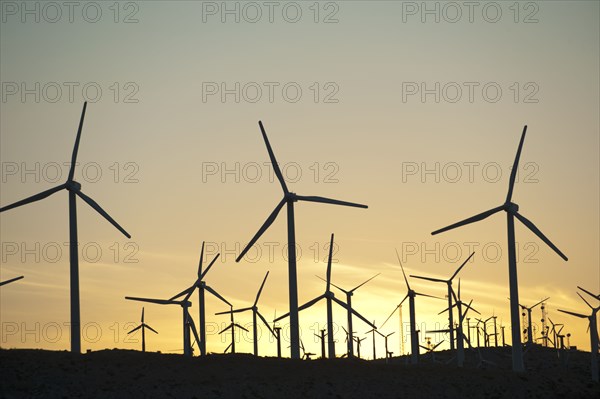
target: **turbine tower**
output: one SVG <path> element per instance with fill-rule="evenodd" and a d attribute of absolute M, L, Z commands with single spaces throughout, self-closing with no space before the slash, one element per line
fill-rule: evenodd
<path fill-rule="evenodd" d="M 300 359 L 300 337 L 299 328 L 296 260 L 295 220 L 294 213 L 294 203 L 300 201 L 314 202 L 355 207 L 364 208 L 368 206 L 359 204 L 316 196 L 301 196 L 289 191 L 277 162 L 274 154 L 267 137 L 265 130 L 261 121 L 259 121 L 259 126 L 275 173 L 283 191 L 283 198 L 258 231 L 242 251 L 235 262 L 239 262 L 247 252 L 270 226 L 274 222 L 284 205 L 287 205 L 288 243 L 288 264 L 290 320 L 290 325 L 291 357 L 295 359 Z"/>
<path fill-rule="evenodd" d="M 516 218 L 520 221 L 565 260 L 569 259 L 528 219 L 519 213 L 519 207 L 516 203 L 512 202 L 512 195 L 521 153 L 526 133 L 527 127 L 526 125 L 523 130 L 514 163 L 511 172 L 507 197 L 504 204 L 433 232 L 432 235 L 434 235 L 459 227 L 485 219 L 494 214 L 501 211 L 505 211 L 507 216 L 509 273 L 510 307 L 511 316 L 512 354 L 512 369 L 516 372 L 525 372 L 523 360 L 523 349 L 521 345 L 519 311 L 519 305 L 517 271 L 515 240 L 514 219 Z"/>
<path fill-rule="evenodd" d="M 128 238 L 132 238 L 108 213 L 104 211 L 96 201 L 84 194 L 81 190 L 81 184 L 74 180 L 76 161 L 87 104 L 85 101 L 83 107 L 71 160 L 69 175 L 66 182 L 60 185 L 4 207 L 0 208 L 0 213 L 17 207 L 44 199 L 64 189 L 68 190 L 69 196 L 69 233 L 70 273 L 70 303 L 71 313 L 70 317 L 71 327 L 71 352 L 76 353 L 81 353 L 80 297 L 79 296 L 79 274 L 77 224 L 76 199 L 79 197 L 102 216 Z"/>

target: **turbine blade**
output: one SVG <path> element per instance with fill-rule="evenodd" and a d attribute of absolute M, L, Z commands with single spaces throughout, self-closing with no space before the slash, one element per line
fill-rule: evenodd
<path fill-rule="evenodd" d="M 242 326 L 236 323 L 234 323 L 234 326 L 246 331 L 247 332 L 249 332 L 249 330 L 248 330 Z"/>
<path fill-rule="evenodd" d="M 507 203 L 511 201 L 518 168 L 519 161 L 527 129 L 527 125 L 525 125 L 522 134 L 513 166 L 510 177 L 508 193 L 506 199 Z"/>
<path fill-rule="evenodd" d="M 411 289 L 408 280 L 404 271 L 403 266 L 400 259 L 397 249 L 395 249 L 397 257 L 398 260 L 404 277 L 407 287 L 410 292 Z"/>
<path fill-rule="evenodd" d="M 152 331 L 153 332 L 157 334 L 158 334 L 158 332 L 152 328 L 152 327 L 146 324 L 145 323 L 145 327 Z"/>
<path fill-rule="evenodd" d="M 91 198 L 86 195 L 81 191 L 77 191 L 76 194 L 81 198 L 89 205 L 99 213 L 115 227 L 124 234 L 127 238 L 131 238 L 131 235 L 126 231 L 106 212 Z"/>
<path fill-rule="evenodd" d="M 342 288 L 338 286 L 333 283 L 329 283 L 333 286 L 346 294 L 349 292 L 347 291 Z M 318 278 L 323 281 L 327 283 L 327 280 L 322 278 L 322 277 L 315 275 Z"/>
<path fill-rule="evenodd" d="M 208 286 L 203 287 L 214 296 L 221 300 L 222 301 L 227 304 L 231 307 L 232 305 L 223 297 L 215 291 L 215 290 Z"/>
<path fill-rule="evenodd" d="M 227 327 L 225 328 L 220 332 L 218 333 L 221 334 L 230 329 L 233 329 L 234 324 L 233 323 L 231 324 Z"/>
<path fill-rule="evenodd" d="M 145 298 L 135 297 L 130 297 L 126 296 L 125 299 L 130 300 L 160 304 L 164 304 L 162 305 L 168 304 L 172 304 L 181 305 L 183 301 L 166 300 L 160 299 Z"/>
<path fill-rule="evenodd" d="M 256 312 L 259 317 L 271 333 L 274 337 L 275 335 L 275 333 L 269 325 L 269 323 L 267 321 L 260 312 L 259 313 L 258 310 Z"/>
<path fill-rule="evenodd" d="M 366 209 L 369 207 L 366 205 L 350 202 L 333 199 L 319 196 L 302 196 L 298 195 L 295 197 L 299 200 L 322 203 L 338 205 L 344 206 L 355 207 Z"/>
<path fill-rule="evenodd" d="M 588 316 L 581 314 L 569 311 L 558 309 L 557 309 L 558 311 L 572 315 L 577 317 L 584 318 L 588 318 Z"/>
<path fill-rule="evenodd" d="M 389 319 L 393 316 L 397 309 L 398 310 L 400 308 L 401 304 L 398 304 L 394 309 L 386 319 L 382 325 L 379 327 L 381 328 L 386 324 Z"/>
<path fill-rule="evenodd" d="M 85 114 L 87 106 L 87 100 L 83 106 L 82 114 L 81 115 L 77 134 L 73 151 L 71 161 L 70 169 L 68 177 L 68 181 L 72 181 L 74 177 L 75 167 L 78 151 L 81 135 Z"/>
<path fill-rule="evenodd" d="M 142 325 L 144 322 L 144 306 L 142 309 L 141 320 Z"/>
<path fill-rule="evenodd" d="M 518 219 L 543 241 L 557 253 L 561 257 L 566 261 L 568 261 L 568 258 L 538 229 L 532 222 L 522 215 L 515 211 L 514 216 Z"/>
<path fill-rule="evenodd" d="M 426 294 L 422 294 L 422 293 L 415 292 L 415 296 L 416 295 L 427 297 L 443 300 L 445 299 L 439 297 Z"/>
<path fill-rule="evenodd" d="M 266 132 L 262 123 L 262 121 L 259 121 L 259 126 L 261 130 L 262 135 L 265 142 L 270 159 L 275 173 L 281 185 L 283 190 L 286 194 L 289 192 L 284 179 L 281 171 L 279 167 L 273 151 L 268 139 Z"/>
<path fill-rule="evenodd" d="M 143 324 L 142 324 L 138 326 L 133 329 L 126 334 L 131 334 L 136 331 L 142 328 L 143 326 Z"/>
<path fill-rule="evenodd" d="M 213 259 L 209 265 L 203 272 L 200 276 L 200 280 L 202 280 L 220 256 L 220 253 L 218 253 Z"/>
<path fill-rule="evenodd" d="M 253 306 L 256 306 L 258 302 L 262 291 L 266 281 L 269 274 L 269 272 L 268 270 L 263 280 L 259 290 L 258 292 Z"/>
<path fill-rule="evenodd" d="M 332 232 L 331 236 L 330 243 L 328 260 L 326 276 L 326 292 L 330 292 L 331 272 L 331 268 L 332 256 L 334 240 L 334 235 Z"/>
<path fill-rule="evenodd" d="M 190 327 L 192 331 L 197 343 L 200 344 L 200 338 L 198 333 L 193 319 L 189 313 L 187 315 Z"/>
<path fill-rule="evenodd" d="M 205 242 L 203 241 L 201 249 L 201 252 L 199 262 L 198 270 L 197 274 L 199 279 L 201 280 L 202 278 L 202 270 L 203 258 Z"/>
<path fill-rule="evenodd" d="M 222 315 L 227 314 L 231 314 L 235 311 L 233 309 L 229 309 L 231 310 L 223 311 L 215 313 L 215 315 Z"/>
<path fill-rule="evenodd" d="M 441 341 L 431 348 L 431 352 L 432 351 L 434 350 L 444 342 L 444 340 Z"/>
<path fill-rule="evenodd" d="M 41 200 L 65 188 L 64 184 L 55 187 L 47 190 L 11 204 L 4 207 L 0 208 L 0 212 L 2 212 L 24 205 Z"/>
<path fill-rule="evenodd" d="M 253 307 L 247 307 L 245 308 L 235 309 L 228 312 L 225 313 L 241 313 L 246 311 L 253 310 Z"/>
<path fill-rule="evenodd" d="M 595 309 L 594 308 L 578 291 L 577 294 L 591 309 Z"/>
<path fill-rule="evenodd" d="M 476 215 L 453 224 L 433 232 L 430 234 L 434 235 L 456 228 L 482 220 L 504 209 L 504 206 L 500 206 L 495 208 L 494 208 Z"/>
<path fill-rule="evenodd" d="M 473 256 L 475 253 L 476 252 L 472 252 L 471 254 L 461 265 L 455 272 L 449 280 L 452 281 L 454 278 Z"/>
<path fill-rule="evenodd" d="M 298 311 L 300 311 L 310 307 L 315 304 L 321 300 L 325 298 L 325 295 L 323 294 L 304 304 L 298 308 Z M 289 312 L 273 320 L 275 322 L 279 321 L 289 316 Z"/>
<path fill-rule="evenodd" d="M 24 276 L 20 276 L 1 282 L 0 281 L 0 286 L 2 286 L 10 283 L 24 278 Z"/>
<path fill-rule="evenodd" d="M 589 291 L 579 286 L 576 287 L 581 290 L 594 298 L 598 300 L 600 300 L 600 295 L 597 295 L 593 294 Z"/>
<path fill-rule="evenodd" d="M 196 285 L 198 282 L 197 280 L 196 283 L 190 287 L 186 289 L 178 294 L 170 298 L 169 300 L 174 300 L 188 294 L 189 292 L 193 292 L 196 287 Z"/>
<path fill-rule="evenodd" d="M 236 262 L 239 262 L 247 252 L 256 242 L 261 236 L 270 226 L 275 220 L 281 209 L 286 202 L 286 198 L 283 198 L 261 227 L 236 259 Z"/>
<path fill-rule="evenodd" d="M 438 282 L 447 283 L 447 280 L 440 279 L 428 277 L 413 275 L 409 275 L 410 277 L 420 279 L 426 280 L 434 282 Z"/>
<path fill-rule="evenodd" d="M 448 333 L 452 330 L 448 329 L 443 329 L 439 330 L 427 330 L 426 333 Z"/>
<path fill-rule="evenodd" d="M 333 297 L 332 296 L 332 300 L 342 307 L 348 311 L 349 311 L 364 322 L 371 327 L 376 329 L 377 327 L 372 323 L 355 310 L 352 308 L 348 307 L 348 305 L 337 298 Z"/>
<path fill-rule="evenodd" d="M 531 309 L 532 309 L 544 302 L 548 300 L 549 299 L 551 298 L 549 297 L 546 298 L 540 301 L 531 307 Z"/>
<path fill-rule="evenodd" d="M 379 273 L 375 275 L 362 283 L 351 290 L 349 291 L 352 292 L 353 292 L 359 288 L 375 278 L 381 274 L 382 273 Z"/>

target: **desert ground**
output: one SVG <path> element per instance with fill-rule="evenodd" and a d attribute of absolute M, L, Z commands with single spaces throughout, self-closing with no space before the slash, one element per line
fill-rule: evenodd
<path fill-rule="evenodd" d="M 286 398 L 476 398 L 600 398 L 600 384 L 591 382 L 589 352 L 571 351 L 561 360 L 554 349 L 535 347 L 525 353 L 527 373 L 517 375 L 510 370 L 510 348 L 483 348 L 479 354 L 475 349 L 468 350 L 464 369 L 455 368 L 449 351 L 436 352 L 435 363 L 430 354 L 421 355 L 419 366 L 406 365 L 407 357 L 376 361 L 337 359 L 332 361 L 319 359 L 307 361 L 271 358 L 256 358 L 247 354 L 224 355 L 220 354 L 189 358 L 178 355 L 112 349 L 74 355 L 66 351 L 53 351 L 16 349 L 0 349 L 0 398 Z"/>

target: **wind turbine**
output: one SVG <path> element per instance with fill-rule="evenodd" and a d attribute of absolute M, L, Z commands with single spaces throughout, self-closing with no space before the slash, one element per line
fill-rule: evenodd
<path fill-rule="evenodd" d="M 133 333 L 138 330 L 141 329 L 142 335 L 142 352 L 145 352 L 145 329 L 147 328 L 153 332 L 157 334 L 158 334 L 158 332 L 144 322 L 144 306 L 142 309 L 141 322 L 142 323 L 127 333 L 128 335 Z"/>
<path fill-rule="evenodd" d="M 525 311 L 527 311 L 528 321 L 527 335 L 528 337 L 527 344 L 531 345 L 532 344 L 534 343 L 533 339 L 532 330 L 532 310 L 536 307 L 549 299 L 549 297 L 547 297 L 534 305 L 530 307 L 527 307 L 523 305 L 519 304 L 520 307 Z"/>
<path fill-rule="evenodd" d="M 326 358 L 326 354 L 325 335 L 325 329 L 321 329 L 320 331 L 320 335 L 314 334 L 320 341 L 321 345 L 321 358 L 324 359 Z M 346 330 L 346 340 L 348 340 L 348 333 Z"/>
<path fill-rule="evenodd" d="M 0 286 L 2 286 L 24 278 L 24 276 L 20 276 L 1 282 L 0 281 Z"/>
<path fill-rule="evenodd" d="M 363 340 L 364 341 L 367 338 L 365 337 L 361 338 L 354 336 L 354 339 L 357 344 L 357 355 L 360 360 L 361 357 L 360 352 L 360 348 Z"/>
<path fill-rule="evenodd" d="M 460 280 L 459 278 L 458 289 L 458 295 L 455 294 L 453 289 L 450 294 L 454 297 L 455 305 L 451 305 L 457 307 L 459 318 L 458 325 L 455 327 L 453 326 L 448 329 L 442 330 L 426 331 L 430 333 L 449 332 L 456 328 L 457 334 L 457 354 L 456 358 L 458 367 L 463 367 L 464 363 L 464 342 L 466 338 L 464 334 L 463 327 L 464 320 L 469 310 L 473 311 L 480 314 L 478 311 L 471 307 L 473 300 L 472 300 L 467 304 L 462 302 L 460 294 Z M 439 313 L 440 314 L 446 311 L 452 312 L 452 308 L 448 308 Z M 464 312 L 463 312 L 462 308 L 463 304 L 466 308 Z"/>
<path fill-rule="evenodd" d="M 517 269 L 514 223 L 515 217 L 519 220 L 567 262 L 568 258 L 529 220 L 518 212 L 519 208 L 517 204 L 512 202 L 512 196 L 521 152 L 526 134 L 527 127 L 525 124 L 522 134 L 513 166 L 510 177 L 508 193 L 504 204 L 433 232 L 432 235 L 434 235 L 459 227 L 482 220 L 500 211 L 505 211 L 507 215 L 508 244 L 510 300 L 512 336 L 512 369 L 516 372 L 525 372 L 523 360 L 523 349 L 521 345 L 518 290 Z"/>
<path fill-rule="evenodd" d="M 561 312 L 581 318 L 589 319 L 590 344 L 591 360 L 591 367 L 592 381 L 599 382 L 598 354 L 599 342 L 597 324 L 597 313 L 600 309 L 600 306 L 594 307 L 582 296 L 577 292 L 579 296 L 592 310 L 591 315 L 587 316 L 579 313 L 558 309 Z M 596 296 L 582 289 L 584 291 L 596 298 Z"/>
<path fill-rule="evenodd" d="M 447 284 L 447 290 L 448 304 L 448 308 L 452 308 L 452 283 L 453 279 L 457 276 L 460 271 L 473 256 L 474 251 L 461 265 L 448 280 L 412 275 L 410 277 L 427 280 L 435 282 L 439 282 Z M 450 335 L 450 349 L 454 351 L 454 329 L 449 327 Z M 453 318 L 453 312 L 449 310 L 449 319 L 448 317 L 450 327 L 454 325 Z"/>
<path fill-rule="evenodd" d="M 200 341 L 192 318 L 190 317 L 188 309 L 192 305 L 190 301 L 184 300 L 178 301 L 174 300 L 154 299 L 150 298 L 130 297 L 125 297 L 125 299 L 130 300 L 165 305 L 177 305 L 181 306 L 182 310 L 183 339 L 183 350 L 185 356 L 192 356 L 192 352 L 190 334 L 190 328 L 195 335 L 197 341 Z"/>
<path fill-rule="evenodd" d="M 202 245 L 198 269 L 197 278 L 193 285 L 180 293 L 170 298 L 172 301 L 185 295 L 184 301 L 188 301 L 195 289 L 198 289 L 199 310 L 200 330 L 200 339 L 198 343 L 200 350 L 202 356 L 206 355 L 206 327 L 205 292 L 207 291 L 211 294 L 231 307 L 232 305 L 216 291 L 206 284 L 204 278 L 215 262 L 219 258 L 220 254 L 217 254 L 215 257 L 204 271 L 202 271 L 204 248 L 204 241 Z"/>
<path fill-rule="evenodd" d="M 379 273 L 350 290 L 346 290 L 332 283 L 331 285 L 343 292 L 346 296 L 346 304 L 348 305 L 347 318 L 347 324 L 349 333 L 348 346 L 348 357 L 354 357 L 353 344 L 353 335 L 352 310 L 352 297 L 355 291 L 359 288 L 367 283 L 382 273 Z M 316 276 L 322 280 L 323 280 L 320 276 Z"/>
<path fill-rule="evenodd" d="M 435 349 L 441 345 L 444 341 L 445 340 L 441 340 L 441 341 L 431 347 L 427 347 L 422 345 L 418 345 L 423 349 L 426 350 L 426 353 L 431 353 L 432 363 L 435 363 Z"/>
<path fill-rule="evenodd" d="M 220 331 L 219 334 L 224 334 L 227 330 L 231 329 L 232 341 L 230 345 L 226 348 L 224 352 L 227 352 L 227 350 L 231 349 L 231 354 L 236 353 L 235 350 L 235 328 L 238 328 L 247 332 L 249 332 L 248 330 L 234 321 L 234 313 L 232 308 L 231 306 L 230 311 L 231 312 L 227 312 L 217 313 L 218 314 L 222 314 L 226 313 L 230 314 L 230 322 L 229 326 Z"/>
<path fill-rule="evenodd" d="M 333 302 L 336 302 L 340 306 L 358 317 L 371 327 L 375 328 L 376 327 L 356 311 L 340 300 L 336 298 L 330 288 L 331 284 L 331 269 L 332 257 L 334 238 L 334 234 L 331 235 L 326 277 L 326 288 L 325 293 L 319 296 L 299 307 L 298 311 L 306 309 L 312 306 L 321 300 L 326 298 L 327 306 L 327 324 L 328 346 L 328 356 L 331 360 L 335 358 L 335 348 L 333 320 Z M 286 317 L 291 316 L 290 312 L 274 320 L 278 321 Z"/>
<path fill-rule="evenodd" d="M 77 196 L 100 214 L 128 238 L 132 238 L 108 213 L 104 211 L 96 201 L 84 194 L 81 190 L 81 184 L 74 180 L 74 176 L 77 156 L 86 108 L 88 102 L 84 102 L 83 108 L 71 160 L 70 169 L 67 181 L 60 185 L 4 207 L 0 208 L 0 213 L 17 207 L 44 199 L 57 192 L 66 189 L 69 193 L 69 229 L 70 233 L 69 238 L 70 242 L 69 246 L 70 252 L 70 303 L 71 313 L 70 317 L 71 327 L 71 352 L 76 353 L 81 353 L 81 337 L 80 314 L 79 285 L 78 242 L 77 233 L 77 224 L 76 201 Z"/>
<path fill-rule="evenodd" d="M 392 312 L 381 326 L 382 328 L 386 323 L 407 298 L 409 299 L 410 327 L 411 349 L 411 364 L 418 364 L 419 347 L 418 340 L 418 332 L 416 328 L 415 303 L 415 297 L 419 295 L 432 298 L 441 299 L 437 297 L 415 292 L 410 286 L 398 253 L 396 249 L 396 253 L 408 290 L 407 294 Z"/>
<path fill-rule="evenodd" d="M 378 333 L 383 336 L 382 334 L 378 332 L 377 327 L 373 327 L 373 328 L 365 333 L 365 335 L 371 333 L 372 335 L 373 356 L 373 360 L 376 360 L 376 349 L 375 334 Z M 373 321 L 373 326 L 375 323 L 375 321 Z"/>
<path fill-rule="evenodd" d="M 295 359 L 300 359 L 300 338 L 298 312 L 297 276 L 296 265 L 295 221 L 294 212 L 294 203 L 298 201 L 316 202 L 330 204 L 364 208 L 368 206 L 355 203 L 348 202 L 316 196 L 301 196 L 289 191 L 277 162 L 274 154 L 267 137 L 265 130 L 260 120 L 259 124 L 275 174 L 283 190 L 283 198 L 278 204 L 258 231 L 242 251 L 235 262 L 239 262 L 247 252 L 270 226 L 274 222 L 284 205 L 287 205 L 288 241 L 288 264 L 290 319 L 290 325 L 291 357 Z"/>
<path fill-rule="evenodd" d="M 254 355 L 258 357 L 258 322 L 257 317 L 261 319 L 266 326 L 270 333 L 274 336 L 275 334 L 264 317 L 260 313 L 258 309 L 257 304 L 266 281 L 269 274 L 269 272 L 267 271 L 256 297 L 255 301 L 251 307 L 249 307 L 222 312 L 216 313 L 218 315 L 233 313 L 240 313 L 248 311 L 252 311 L 253 317 L 253 333 Z"/>
<path fill-rule="evenodd" d="M 391 354 L 394 353 L 389 351 L 388 342 L 388 338 L 396 332 L 394 331 L 386 335 L 383 334 L 377 330 L 375 330 L 380 336 L 384 338 L 385 346 L 385 351 L 386 353 L 385 358 L 387 359 L 391 358 Z"/>

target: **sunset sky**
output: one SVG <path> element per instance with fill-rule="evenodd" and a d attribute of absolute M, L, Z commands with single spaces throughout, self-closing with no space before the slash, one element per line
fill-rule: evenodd
<path fill-rule="evenodd" d="M 286 215 L 284 211 L 240 264 L 234 260 L 282 198 L 257 122 L 262 120 L 291 191 L 368 204 L 369 210 L 300 202 L 295 207 L 300 305 L 321 294 L 326 285 L 314 275 L 324 276 L 330 234 L 335 232 L 333 283 L 349 289 L 378 273 L 382 274 L 355 293 L 353 307 L 379 326 L 407 293 L 394 249 L 398 249 L 407 273 L 448 278 L 473 249 L 475 256 L 460 274 L 462 294 L 486 318 L 495 314 L 510 331 L 506 226 L 505 214 L 433 237 L 432 231 L 504 203 L 510 171 L 524 124 L 528 126 L 513 201 L 570 259 L 566 263 L 520 223 L 516 223 L 520 303 L 529 306 L 547 297 L 548 316 L 572 334 L 570 344 L 590 350 L 587 322 L 558 312 L 558 308 L 588 314 L 592 311 L 576 295 L 577 285 L 600 293 L 600 117 L 600 3 L 594 1 L 476 2 L 472 9 L 460 2 L 410 2 L 379 1 L 297 2 L 165 2 L 77 2 L 73 5 L 2 1 L 0 32 L 0 154 L 1 160 L 0 203 L 1 207 L 65 182 L 83 102 L 88 101 L 75 178 L 92 197 L 133 236 L 128 240 L 82 201 L 78 201 L 82 350 L 108 348 L 141 349 L 140 336 L 125 334 L 139 323 L 142 304 L 125 300 L 125 296 L 168 298 L 194 283 L 202 241 L 206 241 L 206 265 L 218 251 L 222 254 L 205 281 L 237 307 L 250 307 L 266 271 L 271 271 L 258 306 L 267 319 L 288 312 Z M 0 281 L 23 275 L 25 279 L 0 288 L 1 347 L 69 349 L 68 200 L 64 191 L 42 201 L 0 214 Z M 147 333 L 147 350 L 173 351 L 182 349 L 180 308 L 146 304 L 146 322 L 161 334 Z M 320 345 L 313 334 L 326 325 L 325 303 L 300 313 L 303 342 L 310 352 L 320 353 Z M 418 297 L 416 318 L 422 331 L 445 326 L 445 301 Z M 223 352 L 230 338 L 216 334 L 230 319 L 213 314 L 228 308 L 208 295 L 208 351 Z M 445 297 L 445 285 L 410 279 L 411 286 L 420 292 Z M 259 354 L 274 355 L 277 350 L 262 328 Z M 397 314 L 380 330 L 386 334 L 400 328 Z M 243 337 L 236 350 L 252 352 L 251 334 Z M 335 323 L 346 326 L 345 310 L 334 308 Z M 364 357 L 372 357 L 370 336 L 360 349 Z M 390 340 L 390 350 L 399 355 L 399 333 Z M 340 327 L 336 352 L 345 352 L 344 335 Z M 357 320 L 354 329 L 360 337 L 370 328 Z M 235 319 L 250 327 L 250 312 Z M 190 311 L 198 324 L 197 295 Z M 447 336 L 421 334 L 436 343 Z M 540 327 L 541 309 L 534 310 L 534 322 Z M 403 322 L 408 323 L 408 302 L 404 304 Z M 378 342 L 378 357 L 384 352 L 382 340 Z"/>

